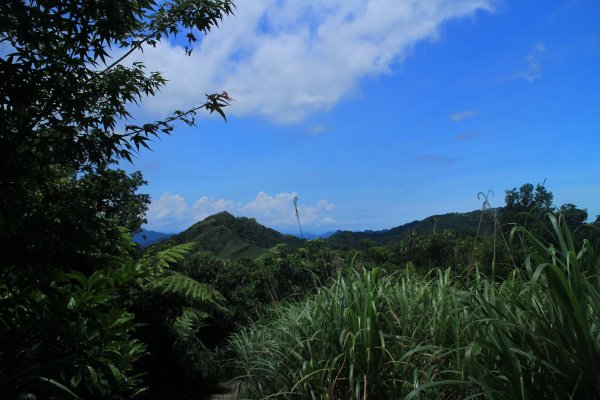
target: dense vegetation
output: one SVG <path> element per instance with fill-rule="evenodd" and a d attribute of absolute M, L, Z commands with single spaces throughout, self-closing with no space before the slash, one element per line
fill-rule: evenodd
<path fill-rule="evenodd" d="M 199 106 L 141 126 L 128 124 L 131 105 L 157 93 L 165 82 L 159 73 L 146 72 L 142 63 L 121 64 L 131 53 L 168 36 L 186 32 L 188 55 L 199 33 L 206 33 L 234 9 L 230 0 L 114 1 L 104 0 L 67 2 L 46 0 L 6 3 L 0 21 L 0 43 L 7 53 L 0 56 L 0 171 L 0 397 L 8 399 L 52 399 L 195 398 L 235 376 L 251 397 L 312 398 L 466 397 L 484 395 L 490 398 L 599 398 L 599 232 L 584 225 L 588 213 L 569 203 L 555 209 L 551 193 L 542 185 L 527 185 L 507 191 L 503 209 L 491 209 L 484 195 L 483 211 L 434 217 L 382 232 L 339 232 L 326 240 L 302 240 L 280 234 L 249 219 L 220 214 L 194 225 L 182 233 L 143 250 L 131 243 L 131 234 L 140 230 L 150 198 L 138 192 L 145 183 L 140 172 L 129 175 L 115 166 L 160 134 L 170 134 L 176 121 L 194 125 L 194 115 L 200 108 L 223 115 L 229 100 L 227 93 L 211 94 Z M 123 57 L 110 58 L 111 48 L 119 48 Z M 559 221 L 546 214 L 560 212 Z"/>
<path fill-rule="evenodd" d="M 298 248 L 282 243 L 254 258 L 227 258 L 226 254 L 207 251 L 200 246 L 177 268 L 181 272 L 199 281 L 208 283 L 225 295 L 227 311 L 214 315 L 199 334 L 205 344 L 222 349 L 227 337 L 234 336 L 222 362 L 233 360 L 237 369 L 227 371 L 229 376 L 236 371 L 251 397 L 314 397 L 347 398 L 336 391 L 338 383 L 332 376 L 345 373 L 346 364 L 334 364 L 347 356 L 327 351 L 328 345 L 335 347 L 340 335 L 362 335 L 360 323 L 350 317 L 359 315 L 358 307 L 366 307 L 365 298 L 385 297 L 377 315 L 385 317 L 385 335 L 395 336 L 407 331 L 419 337 L 425 351 L 414 355 L 419 362 L 424 362 L 419 356 L 434 357 L 428 352 L 434 344 L 440 354 L 464 351 L 466 335 L 481 336 L 483 331 L 456 331 L 452 337 L 441 333 L 445 341 L 425 344 L 438 324 L 431 319 L 431 315 L 453 315 L 446 309 L 435 310 L 429 307 L 461 305 L 461 320 L 453 329 L 461 329 L 464 324 L 486 330 L 475 322 L 484 320 L 483 311 L 490 312 L 501 305 L 524 308 L 507 310 L 522 319 L 521 323 L 532 320 L 524 304 L 512 304 L 507 300 L 531 298 L 538 302 L 550 295 L 544 286 L 534 299 L 524 288 L 530 286 L 536 257 L 548 255 L 549 249 L 560 249 L 557 233 L 546 217 L 548 211 L 560 212 L 564 207 L 543 211 L 533 205 L 528 214 L 516 214 L 527 219 L 528 228 L 515 228 L 515 223 L 502 224 L 503 219 L 509 219 L 502 209 L 480 211 L 477 223 L 468 213 L 464 227 L 475 228 L 424 234 L 406 233 L 381 245 L 372 240 L 360 239 L 355 246 L 340 246 L 339 241 L 317 240 L 303 241 Z M 440 391 L 425 391 L 427 379 L 419 377 L 419 388 L 394 383 L 396 392 L 388 392 L 373 383 L 375 390 L 383 390 L 386 397 L 417 393 L 421 396 L 464 396 L 484 393 L 491 398 L 498 397 L 513 398 L 515 394 L 505 387 L 476 385 L 481 376 L 456 377 L 457 371 L 448 369 L 444 379 L 435 371 L 424 374 L 438 382 L 430 386 L 451 385 Z M 572 229 L 567 229 L 569 213 L 560 215 L 563 236 L 572 239 L 573 252 L 579 245 L 578 256 L 586 254 L 585 263 L 598 263 L 598 231 L 578 220 Z M 223 221 L 232 231 L 250 230 L 255 233 L 263 230 L 255 222 L 221 214 L 207 218 L 206 225 L 213 226 Z M 374 279 L 377 294 L 359 294 L 365 279 Z M 412 308 L 398 300 L 402 296 L 409 296 L 411 291 L 427 293 L 411 300 Z M 477 303 L 484 294 L 497 302 L 486 308 Z M 414 326 L 405 321 L 400 325 L 394 315 L 402 311 Z M 488 371 L 487 380 L 503 379 L 498 371 Z M 439 282 L 444 284 L 445 294 L 433 293 Z M 391 357 L 392 346 L 386 338 L 385 353 Z M 388 374 L 395 377 L 400 366 L 396 365 Z M 363 275 L 375 268 L 376 278 Z M 439 359 L 439 365 L 450 366 L 447 359 Z M 325 389 L 327 378 L 336 389 Z M 526 340 L 536 340 L 537 333 L 532 333 Z M 326 328 L 335 330 L 323 338 Z M 318 372 L 317 365 L 331 370 Z M 531 185 L 523 185 L 517 192 L 527 189 Z M 253 319 L 251 328 L 243 328 Z M 560 382 L 562 378 L 554 376 L 554 382 Z M 315 369 L 305 367 L 312 362 Z M 386 375 L 378 369 L 377 376 Z M 370 392 L 373 397 L 384 395 Z M 307 345 L 306 353 L 299 350 Z M 461 214 L 452 214 L 454 220 Z M 579 214 L 586 212 L 575 208 Z"/>
<path fill-rule="evenodd" d="M 276 307 L 270 314 L 234 336 L 231 342 L 237 353 L 236 365 L 250 397 L 345 399 L 381 398 L 462 398 L 482 396 L 501 399 L 554 398 L 598 398 L 600 394 L 598 357 L 600 353 L 600 250 L 586 239 L 577 245 L 567 226 L 550 216 L 553 240 L 547 243 L 542 236 L 521 228 L 517 229 L 530 246 L 525 264 L 513 270 L 505 279 L 496 280 L 479 272 L 471 277 L 450 270 L 434 269 L 423 275 L 410 266 L 390 275 L 379 268 L 343 271 L 332 285 L 319 289 L 316 295 L 305 300 Z"/>
<path fill-rule="evenodd" d="M 183 32 L 189 40 L 188 53 L 199 32 L 206 33 L 234 8 L 229 0 L 118 1 L 103 0 L 59 1 L 4 1 L 0 18 L 0 120 L 0 292 L 0 398 L 87 398 L 129 398 L 144 392 L 150 394 L 143 364 L 156 338 L 184 336 L 186 321 L 198 320 L 220 299 L 213 290 L 184 276 L 169 274 L 168 264 L 180 258 L 185 247 L 168 250 L 140 259 L 128 236 L 140 228 L 149 199 L 137 190 L 145 183 L 140 173 L 129 175 L 114 167 L 119 160 L 131 160 L 133 152 L 146 146 L 151 137 L 172 132 L 175 121 L 193 124 L 195 112 L 201 109 L 222 114 L 229 98 L 225 93 L 209 95 L 199 106 L 186 111 L 175 111 L 169 118 L 137 126 L 129 123 L 131 106 L 156 93 L 166 81 L 157 72 L 146 72 L 142 63 L 125 64 L 120 62 L 145 45 L 155 45 L 161 38 Z M 141 334 L 139 317 L 150 312 L 148 298 L 164 295 L 170 312 L 151 328 L 152 335 Z"/>

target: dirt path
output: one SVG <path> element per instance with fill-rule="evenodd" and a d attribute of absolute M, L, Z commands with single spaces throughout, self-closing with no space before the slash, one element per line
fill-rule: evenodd
<path fill-rule="evenodd" d="M 210 400 L 236 400 L 239 394 L 239 389 L 240 389 L 238 384 L 230 384 L 232 385 L 228 385 L 228 391 L 224 393 L 214 394 L 213 394 L 207 399 Z"/>

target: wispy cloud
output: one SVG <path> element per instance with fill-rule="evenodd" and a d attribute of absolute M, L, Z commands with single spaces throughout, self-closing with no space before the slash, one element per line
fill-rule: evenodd
<path fill-rule="evenodd" d="M 218 212 L 227 211 L 235 215 L 256 218 L 259 223 L 280 229 L 287 229 L 294 228 L 297 223 L 293 202 L 296 192 L 282 192 L 275 195 L 270 195 L 265 192 L 260 192 L 254 199 L 246 203 L 239 202 L 229 199 L 215 199 L 204 196 L 190 202 L 178 194 L 164 193 L 160 198 L 152 200 L 147 215 L 149 229 L 171 232 L 180 231 L 201 220 Z M 315 228 L 324 227 L 330 227 L 337 223 L 330 213 L 336 208 L 333 203 L 323 199 L 312 205 L 302 204 L 298 206 L 301 223 L 306 226 Z"/>
<path fill-rule="evenodd" d="M 328 129 L 326 126 L 322 125 L 316 125 L 309 129 L 308 132 L 310 134 L 319 134 L 328 131 Z"/>
<path fill-rule="evenodd" d="M 542 43 L 536 43 L 530 51 L 525 58 L 525 67 L 523 71 L 514 74 L 502 79 L 502 81 L 515 80 L 523 79 L 529 82 L 534 82 L 542 77 L 542 62 L 544 55 L 546 52 L 546 46 Z"/>
<path fill-rule="evenodd" d="M 468 131 L 464 132 L 454 136 L 453 140 L 456 141 L 465 141 L 473 138 L 479 136 L 479 133 L 474 131 Z"/>
<path fill-rule="evenodd" d="M 417 156 L 417 158 L 421 161 L 431 163 L 449 165 L 456 163 L 456 161 L 459 159 L 455 158 L 449 157 L 439 154 L 422 154 Z"/>
<path fill-rule="evenodd" d="M 236 15 L 223 21 L 219 29 L 204 38 L 191 57 L 185 56 L 182 47 L 164 42 L 146 50 L 138 56 L 145 61 L 150 71 L 162 71 L 169 82 L 161 95 L 147 102 L 145 110 L 161 113 L 201 101 L 205 92 L 227 90 L 230 95 L 237 100 L 228 112 L 235 115 L 261 115 L 277 122 L 296 122 L 313 113 L 326 111 L 358 90 L 360 80 L 366 76 L 390 73 L 417 42 L 436 39 L 441 24 L 448 20 L 472 15 L 480 10 L 491 11 L 493 0 L 322 0 L 257 0 L 240 2 L 237 6 Z"/>
<path fill-rule="evenodd" d="M 468 118 L 476 116 L 481 114 L 481 112 L 477 110 L 466 110 L 468 111 L 463 111 L 454 113 L 449 116 L 450 121 L 458 122 Z"/>

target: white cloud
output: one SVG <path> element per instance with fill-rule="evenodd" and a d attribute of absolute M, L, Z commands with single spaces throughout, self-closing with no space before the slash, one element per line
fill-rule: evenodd
<path fill-rule="evenodd" d="M 269 222 L 274 225 L 290 224 L 293 220 L 294 216 L 293 199 L 297 194 L 284 192 L 271 196 L 264 192 L 259 192 L 256 198 L 240 208 L 240 212 L 243 214 L 256 217 Z"/>
<path fill-rule="evenodd" d="M 152 202 L 148 212 L 148 217 L 159 219 L 170 217 L 178 217 L 185 213 L 187 206 L 183 197 L 179 195 L 173 195 L 169 193 L 164 193 L 159 200 Z"/>
<path fill-rule="evenodd" d="M 461 121 L 467 118 L 479 115 L 481 111 L 475 110 L 467 110 L 469 111 L 464 111 L 453 113 L 455 114 L 450 115 L 449 119 L 455 122 Z"/>
<path fill-rule="evenodd" d="M 325 210 L 330 211 L 334 209 L 335 208 L 334 204 L 330 203 L 326 200 L 321 200 L 316 204 L 319 204 L 317 205 Z"/>
<path fill-rule="evenodd" d="M 232 200 L 228 200 L 222 199 L 214 200 L 205 196 L 197 199 L 194 203 L 192 207 L 192 214 L 194 222 L 202 220 L 209 216 L 222 211 L 232 210 L 236 207 Z"/>
<path fill-rule="evenodd" d="M 543 57 L 546 52 L 546 46 L 542 43 L 536 43 L 525 58 L 525 69 L 521 72 L 512 75 L 508 77 L 503 79 L 502 81 L 523 79 L 532 82 L 536 81 L 542 77 L 542 61 Z"/>
<path fill-rule="evenodd" d="M 328 129 L 326 126 L 322 125 L 316 125 L 308 130 L 309 135 L 310 134 L 314 134 L 314 135 L 326 132 Z"/>
<path fill-rule="evenodd" d="M 295 192 L 282 192 L 275 195 L 270 195 L 261 191 L 254 199 L 246 203 L 236 202 L 229 199 L 214 199 L 204 196 L 197 199 L 191 204 L 180 195 L 165 193 L 158 199 L 152 201 L 147 216 L 149 229 L 169 232 L 180 231 L 209 216 L 222 211 L 227 211 L 235 215 L 256 218 L 259 223 L 278 229 L 288 229 L 293 228 L 298 224 L 293 204 L 294 197 L 299 195 Z M 301 225 L 310 228 L 330 227 L 336 224 L 335 219 L 330 215 L 336 206 L 323 198 L 313 205 L 299 204 L 298 209 Z"/>
<path fill-rule="evenodd" d="M 150 229 L 159 230 L 170 230 L 171 226 L 175 226 L 187 218 L 189 208 L 184 198 L 177 194 L 164 193 L 160 198 L 152 201 L 147 212 L 146 217 L 149 222 Z"/>
<path fill-rule="evenodd" d="M 366 76 L 389 73 L 415 43 L 436 38 L 441 24 L 450 19 L 472 15 L 479 10 L 491 11 L 494 0 L 345 0 L 258 0 L 240 2 L 237 6 L 236 15 L 225 19 L 220 27 L 204 38 L 189 58 L 185 55 L 182 47 L 160 42 L 156 48 L 147 48 L 138 58 L 144 60 L 150 71 L 161 71 L 170 82 L 160 95 L 146 102 L 147 111 L 162 113 L 203 101 L 203 93 L 226 90 L 236 101 L 228 112 L 235 115 L 261 115 L 278 122 L 292 122 L 300 120 L 312 113 L 325 111 L 357 90 L 361 79 Z"/>

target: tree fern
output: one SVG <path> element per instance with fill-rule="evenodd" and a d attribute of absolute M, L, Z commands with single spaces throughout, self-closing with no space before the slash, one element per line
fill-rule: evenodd
<path fill-rule="evenodd" d="M 188 339 L 193 335 L 201 328 L 208 325 L 203 321 L 209 316 L 209 314 L 196 308 L 190 307 L 183 307 L 179 316 L 175 320 L 172 327 L 177 331 L 178 335 Z M 200 342 L 201 346 L 206 347 Z"/>
<path fill-rule="evenodd" d="M 195 244 L 191 242 L 190 242 L 174 246 L 160 251 L 156 253 L 149 253 L 144 256 L 140 262 L 141 266 L 150 269 L 155 273 L 161 273 L 166 270 L 170 269 L 171 265 L 183 261 L 185 257 L 195 246 Z"/>
<path fill-rule="evenodd" d="M 157 278 L 153 286 L 164 294 L 168 293 L 177 295 L 186 300 L 190 305 L 201 306 L 211 306 L 218 309 L 225 309 L 220 304 L 224 299 L 221 294 L 208 285 L 204 284 L 184 275 L 173 272 L 168 273 L 170 274 Z"/>
<path fill-rule="evenodd" d="M 182 398 L 181 394 L 196 389 L 197 383 L 219 373 L 220 365 L 215 362 L 215 350 L 208 348 L 202 341 L 205 332 L 199 332 L 207 325 L 206 321 L 212 313 L 218 310 L 225 310 L 221 304 L 224 300 L 223 296 L 210 286 L 199 282 L 174 270 L 175 264 L 184 260 L 194 247 L 192 242 L 163 249 L 150 248 L 135 265 L 136 270 L 143 276 L 136 295 L 131 297 L 140 320 L 145 327 L 143 332 L 149 343 L 149 351 L 153 359 L 161 361 L 149 363 L 149 376 L 163 373 L 164 368 L 168 368 L 173 381 L 168 384 L 177 392 L 175 398 Z M 163 387 L 149 391 L 149 397 L 159 396 Z M 166 359 L 162 359 L 166 351 L 169 355 Z"/>
<path fill-rule="evenodd" d="M 142 268 L 146 268 L 151 275 L 148 288 L 152 290 L 157 290 L 163 294 L 173 294 L 180 297 L 192 307 L 200 307 L 200 309 L 196 309 L 196 318 L 200 315 L 199 313 L 204 313 L 203 308 L 208 307 L 222 311 L 226 310 L 221 304 L 225 299 L 220 293 L 208 285 L 199 282 L 194 279 L 169 269 L 174 264 L 183 261 L 188 253 L 195 247 L 195 243 L 189 242 L 165 249 L 153 254 L 148 254 L 142 258 L 140 264 Z M 196 322 L 207 317 L 197 318 Z M 180 315 L 184 314 L 183 310 Z"/>

